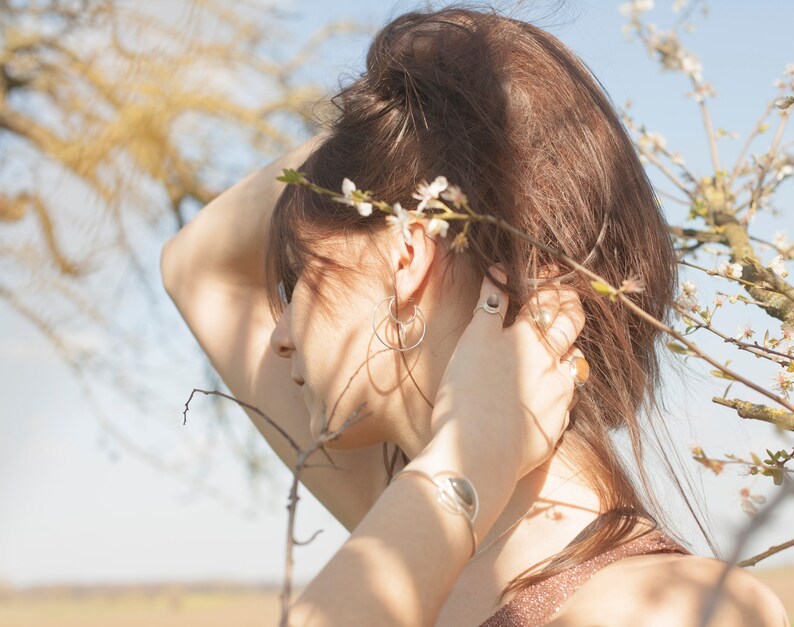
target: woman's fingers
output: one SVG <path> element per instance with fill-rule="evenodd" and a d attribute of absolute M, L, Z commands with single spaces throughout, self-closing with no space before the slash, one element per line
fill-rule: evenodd
<path fill-rule="evenodd" d="M 540 330 L 551 328 L 559 312 L 560 306 L 560 286 L 558 282 L 554 282 L 543 286 L 533 292 L 528 303 L 524 304 L 519 311 L 514 324 L 521 322 L 530 325 L 540 334 Z"/>
<path fill-rule="evenodd" d="M 552 327 L 548 330 L 553 340 L 556 339 L 558 352 L 561 358 L 567 353 L 584 327 L 585 323 L 585 314 L 577 291 L 572 288 L 562 288 L 560 292 L 560 306 Z"/>
<path fill-rule="evenodd" d="M 557 281 L 537 289 L 528 303 L 522 306 L 513 325 L 520 334 L 528 332 L 545 343 L 548 349 L 560 359 L 569 351 L 584 326 L 585 317 L 578 294 L 575 289 L 561 286 Z"/>
<path fill-rule="evenodd" d="M 511 328 L 518 333 L 532 333 L 534 337 L 544 342 L 551 353 L 560 360 L 570 350 L 584 326 L 585 317 L 578 294 L 575 289 L 566 287 L 555 281 L 540 287 L 533 294 L 529 302 L 521 307 Z M 483 333 L 501 332 L 509 301 L 509 295 L 484 275 L 477 305 L 473 312 L 472 325 Z M 500 263 L 489 266 L 490 273 L 497 279 L 504 283 L 507 277 Z M 548 276 L 552 272 L 556 272 L 557 266 L 543 272 L 540 276 Z"/>

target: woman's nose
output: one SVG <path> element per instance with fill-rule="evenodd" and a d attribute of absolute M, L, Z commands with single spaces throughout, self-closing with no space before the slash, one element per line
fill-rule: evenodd
<path fill-rule="evenodd" d="M 290 331 L 286 311 L 280 317 L 270 337 L 270 343 L 272 352 L 280 357 L 289 358 L 295 349 L 295 347 L 290 336 Z"/>

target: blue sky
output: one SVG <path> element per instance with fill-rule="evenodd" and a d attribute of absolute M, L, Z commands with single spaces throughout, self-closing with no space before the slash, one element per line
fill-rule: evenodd
<path fill-rule="evenodd" d="M 30 325 L 0 303 L 0 514 L 0 579 L 20 585 L 58 581 L 85 582 L 230 579 L 280 581 L 283 571 L 287 492 L 290 475 L 273 456 L 273 481 L 266 488 L 263 511 L 250 518 L 106 443 L 96 418 L 81 400 L 81 392 L 69 371 Z M 538 23 L 568 44 L 593 70 L 618 106 L 631 98 L 635 120 L 664 135 L 671 149 L 680 151 L 695 173 L 709 173 L 708 153 L 701 119 L 682 74 L 662 73 L 638 43 L 626 43 L 619 29 L 625 20 L 613 2 L 569 2 L 559 14 Z M 740 140 L 720 139 L 723 160 L 731 165 L 745 136 L 773 92 L 772 83 L 794 59 L 793 3 L 765 1 L 751 3 L 713 3 L 709 17 L 694 17 L 698 29 L 683 40 L 702 59 L 705 78 L 714 83 L 719 97 L 710 101 L 714 125 L 741 133 Z M 726 452 L 743 454 L 779 441 L 770 425 L 741 421 L 704 399 L 722 393 L 723 383 L 703 376 L 696 383 L 672 388 L 670 428 L 680 440 L 685 465 L 689 445 L 699 443 L 715 455 Z M 291 37 L 296 41 L 331 19 L 356 19 L 376 26 L 419 4 L 344 0 L 332 3 L 303 0 L 290 4 L 297 17 Z M 346 532 L 305 490 L 299 507 L 297 538 L 307 538 L 317 527 L 325 530 L 309 546 L 296 548 L 296 579 L 309 580 L 348 537 Z M 730 535 L 747 517 L 738 509 L 737 489 L 751 483 L 728 472 L 716 479 L 696 467 L 690 470 L 697 489 L 708 495 L 708 510 L 726 551 Z M 340 73 L 361 71 L 368 37 L 348 36 L 324 48 L 313 75 L 331 89 Z M 231 499 L 245 501 L 247 487 L 232 460 L 221 458 L 215 461 L 206 480 Z M 186 366 L 181 387 L 161 390 L 166 402 L 144 420 L 158 422 L 178 418 L 187 395 L 196 383 L 195 372 Z M 770 526 L 751 541 L 747 555 L 788 539 L 794 507 L 790 503 Z M 162 292 L 160 306 L 167 315 L 169 335 L 181 346 L 193 348 L 193 341 Z M 737 306 L 725 312 L 722 328 L 731 333 L 745 321 L 759 325 L 765 319 L 749 308 Z M 765 383 L 771 373 L 754 358 L 732 354 L 733 366 Z M 754 232 L 761 236 L 785 229 L 791 218 L 758 215 Z M 732 293 L 733 285 L 684 272 L 708 295 L 718 288 Z M 663 28 L 671 21 L 670 3 L 657 3 L 649 18 Z M 789 180 L 778 195 L 778 205 L 791 213 L 793 183 Z M 119 409 L 117 416 L 132 428 L 146 428 L 133 411 Z M 792 551 L 769 560 L 766 564 L 794 563 Z M 771 495 L 771 481 L 756 482 L 752 491 Z M 694 336 L 706 349 L 725 355 L 716 343 Z M 149 272 L 157 272 L 157 245 L 146 263 Z M 680 209 L 669 205 L 669 222 L 682 223 Z M 661 189 L 671 189 L 652 167 L 651 177 Z M 242 412 L 230 410 L 235 421 L 248 420 Z M 187 348 L 174 360 L 178 369 L 184 361 Z M 190 421 L 203 419 L 198 409 Z M 182 456 L 189 464 L 189 447 Z"/>

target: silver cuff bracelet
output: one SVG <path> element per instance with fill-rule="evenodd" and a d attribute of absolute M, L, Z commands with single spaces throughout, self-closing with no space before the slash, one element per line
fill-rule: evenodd
<path fill-rule="evenodd" d="M 453 513 L 460 514 L 468 521 L 473 542 L 472 557 L 475 553 L 478 545 L 478 539 L 473 524 L 478 514 L 479 508 L 479 500 L 476 490 L 469 480 L 461 474 L 453 471 L 442 471 L 432 475 L 416 469 L 405 469 L 395 474 L 392 478 L 392 482 L 401 476 L 414 475 L 428 479 L 435 484 L 438 490 L 436 501 L 449 511 Z"/>

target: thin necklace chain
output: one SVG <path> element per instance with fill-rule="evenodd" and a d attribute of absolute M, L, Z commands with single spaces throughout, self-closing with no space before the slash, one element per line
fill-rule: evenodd
<path fill-rule="evenodd" d="M 479 558 L 479 556 L 491 547 L 510 531 L 514 528 L 532 512 L 541 500 L 543 500 L 555 492 L 573 478 L 580 474 L 581 470 L 580 471 L 571 476 L 558 486 L 542 499 L 538 499 L 521 517 L 495 539 L 489 543 L 486 547 L 480 549 L 470 558 L 469 562 L 473 561 Z"/>

